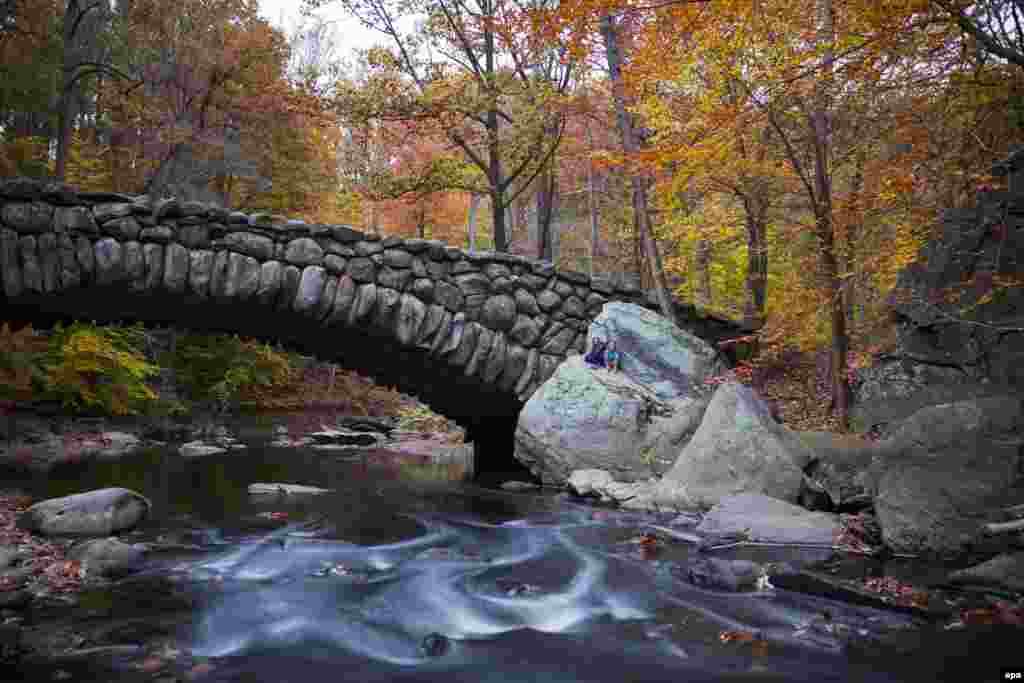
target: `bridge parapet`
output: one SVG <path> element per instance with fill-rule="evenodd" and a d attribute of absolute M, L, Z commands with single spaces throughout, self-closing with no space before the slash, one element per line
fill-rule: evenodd
<path fill-rule="evenodd" d="M 589 324 L 608 300 L 628 301 L 657 311 L 656 302 L 635 286 L 577 272 L 556 269 L 552 263 L 499 252 L 468 252 L 438 241 L 373 235 L 342 225 L 314 225 L 267 214 L 247 214 L 201 203 L 109 193 L 83 193 L 67 185 L 23 178 L 0 180 L 0 276 L 7 305 L 67 311 L 69 292 L 97 288 L 131 294 L 136 302 L 133 318 L 158 319 L 155 302 L 178 296 L 183 303 L 249 305 L 301 318 L 322 328 L 346 328 L 386 339 L 394 348 L 444 360 L 462 376 L 524 402 L 570 352 L 584 352 Z M 698 312 L 694 307 L 676 302 L 678 318 L 694 333 L 713 342 L 750 333 L 744 325 Z"/>

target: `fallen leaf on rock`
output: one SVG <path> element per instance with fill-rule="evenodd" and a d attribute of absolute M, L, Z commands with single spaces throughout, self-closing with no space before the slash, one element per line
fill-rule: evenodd
<path fill-rule="evenodd" d="M 989 607 L 960 610 L 960 621 L 965 624 L 976 625 L 1015 625 L 1020 626 L 1024 625 L 1024 605 L 1016 605 L 1003 601 L 997 601 L 993 606 Z"/>
<path fill-rule="evenodd" d="M 166 662 L 159 657 L 148 657 L 137 665 L 137 668 L 143 671 L 152 673 L 161 670 L 166 666 Z"/>
<path fill-rule="evenodd" d="M 207 662 L 199 662 L 189 669 L 186 675 L 190 678 L 197 678 L 203 676 L 212 672 L 214 668 L 213 665 Z"/>
<path fill-rule="evenodd" d="M 1024 626 L 1024 605 L 1016 605 L 1003 601 L 997 601 L 995 607 L 997 614 L 999 615 L 1000 623 L 1020 626 Z"/>
<path fill-rule="evenodd" d="M 724 643 L 735 642 L 751 642 L 757 639 L 757 635 L 751 632 L 734 630 L 727 630 L 721 632 L 719 636 L 720 641 Z"/>
<path fill-rule="evenodd" d="M 637 542 L 642 546 L 648 547 L 660 545 L 661 542 L 659 538 L 653 534 L 649 533 L 642 533 Z"/>

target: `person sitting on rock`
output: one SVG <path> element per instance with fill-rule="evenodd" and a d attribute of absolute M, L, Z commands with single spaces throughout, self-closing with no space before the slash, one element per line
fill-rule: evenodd
<path fill-rule="evenodd" d="M 620 370 L 621 354 L 616 348 L 616 344 L 614 340 L 610 340 L 607 345 L 606 358 L 606 363 L 609 370 L 614 372 Z"/>
<path fill-rule="evenodd" d="M 592 348 L 587 354 L 584 359 L 587 364 L 593 367 L 605 367 L 605 341 L 595 337 L 592 343 Z"/>

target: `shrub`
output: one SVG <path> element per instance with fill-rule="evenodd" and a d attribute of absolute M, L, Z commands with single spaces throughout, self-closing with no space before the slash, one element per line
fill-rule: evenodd
<path fill-rule="evenodd" d="M 179 386 L 193 400 L 215 400 L 223 406 L 234 401 L 243 405 L 259 404 L 265 395 L 278 392 L 289 384 L 292 376 L 292 367 L 287 357 L 266 344 L 248 340 L 244 341 L 233 335 L 205 334 L 188 334 L 178 340 L 171 361 Z"/>
<path fill-rule="evenodd" d="M 0 327 L 0 400 L 21 403 L 30 401 L 40 396 L 45 389 L 46 372 L 43 364 L 48 346 L 47 339 L 28 326 L 16 332 L 11 331 L 9 324 L 5 323 Z"/>
<path fill-rule="evenodd" d="M 141 325 L 126 327 L 100 327 L 95 324 L 76 321 L 66 328 L 58 323 L 50 340 L 45 362 L 47 397 L 59 400 L 65 408 L 77 413 L 90 412 L 116 415 L 137 414 L 139 408 L 157 399 L 157 395 L 146 385 L 145 380 L 158 372 L 158 367 L 146 361 L 141 350 L 144 343 L 144 330 Z"/>

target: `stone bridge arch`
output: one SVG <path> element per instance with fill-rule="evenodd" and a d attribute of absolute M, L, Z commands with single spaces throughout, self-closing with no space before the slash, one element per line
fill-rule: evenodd
<path fill-rule="evenodd" d="M 136 321 L 199 330 L 229 332 L 277 342 L 365 374 L 418 398 L 467 429 L 467 437 L 478 446 L 478 471 L 510 462 L 515 422 L 523 403 L 569 354 L 584 351 L 588 326 L 608 300 L 629 301 L 657 311 L 656 303 L 634 286 L 571 271 L 558 270 L 550 263 L 492 251 L 470 253 L 438 241 L 371 235 L 340 225 L 311 225 L 264 214 L 246 214 L 200 203 L 107 193 L 81 193 L 69 186 L 22 178 L 0 180 L 0 320 L 30 322 L 42 328 L 59 319 L 76 318 L 101 322 Z M 746 333 L 750 330 L 730 321 L 701 315 L 692 307 L 677 303 L 677 312 L 695 334 L 712 342 Z"/>

